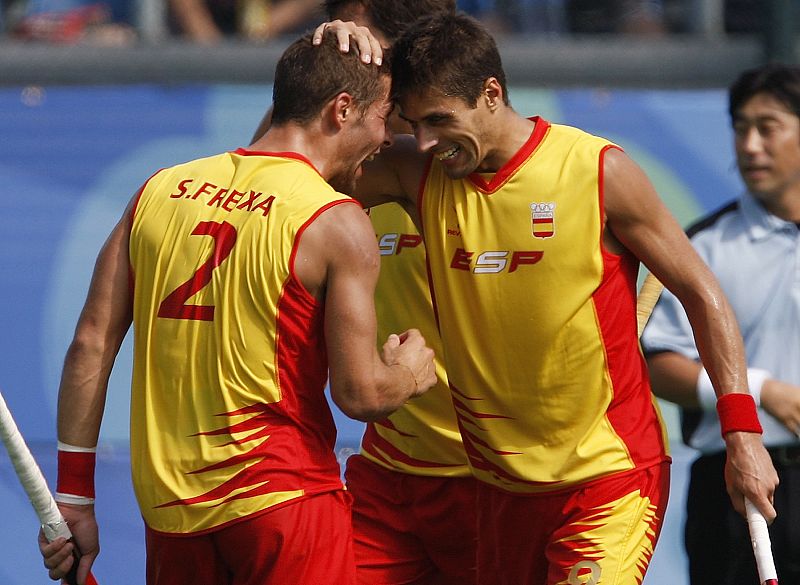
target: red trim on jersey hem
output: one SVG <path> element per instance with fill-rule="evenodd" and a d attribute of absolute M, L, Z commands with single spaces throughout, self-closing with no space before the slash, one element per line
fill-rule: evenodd
<path fill-rule="evenodd" d="M 302 495 L 268 507 L 256 512 L 241 517 L 235 518 L 221 524 L 205 529 L 198 531 L 182 533 L 161 531 L 153 528 L 148 525 L 147 528 L 153 532 L 166 537 L 185 538 L 189 538 L 212 533 L 226 528 L 237 523 L 247 520 L 250 520 L 263 515 L 309 499 L 314 496 L 341 491 L 348 491 L 342 486 L 338 488 L 323 489 L 319 491 L 309 492 Z"/>
<path fill-rule="evenodd" d="M 294 240 L 289 260 L 289 269 L 290 277 L 299 284 L 299 289 L 308 296 L 306 298 L 317 304 L 317 299 L 307 290 L 295 273 L 295 260 L 301 237 L 304 232 L 310 225 L 314 221 L 325 211 L 333 207 L 343 203 L 352 203 L 362 206 L 356 199 L 348 198 L 333 201 L 321 207 L 313 214 L 306 221 L 298 230 Z"/>
<path fill-rule="evenodd" d="M 486 181 L 478 171 L 472 173 L 467 177 L 480 191 L 489 194 L 494 193 L 504 185 L 523 165 L 535 152 L 542 143 L 551 126 L 549 122 L 538 116 L 527 118 L 535 123 L 534 128 L 530 136 L 520 149 L 494 174 L 490 181 Z"/>
<path fill-rule="evenodd" d="M 628 475 L 637 474 L 652 468 L 664 465 L 671 466 L 672 460 L 671 456 L 665 456 L 664 458 L 645 465 L 634 467 L 630 469 L 605 475 L 599 476 L 583 482 L 578 482 L 570 485 L 549 490 L 533 492 L 521 492 L 505 489 L 495 484 L 485 482 L 478 480 L 483 487 L 514 496 L 526 498 L 547 497 L 592 487 L 597 484 L 612 479 L 623 478 Z"/>
<path fill-rule="evenodd" d="M 257 151 L 251 150 L 241 147 L 232 152 L 242 156 L 267 156 L 271 157 L 293 159 L 304 163 L 311 167 L 316 172 L 321 175 L 313 163 L 306 157 L 300 153 L 289 151 Z"/>

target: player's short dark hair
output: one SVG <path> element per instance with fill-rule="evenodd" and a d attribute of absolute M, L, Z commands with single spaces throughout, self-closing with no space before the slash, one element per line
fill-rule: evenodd
<path fill-rule="evenodd" d="M 446 95 L 461 98 L 471 107 L 475 107 L 486 80 L 491 77 L 496 78 L 502 87 L 504 103 L 509 104 L 505 75 L 498 49 L 494 40 L 487 30 L 474 18 L 459 12 L 450 14 L 442 12 L 418 19 L 403 34 L 393 47 L 393 65 L 392 69 L 393 87 L 393 98 L 398 99 L 406 95 L 432 89 L 440 91 Z"/>
<path fill-rule="evenodd" d="M 729 92 L 729 112 L 732 121 L 735 121 L 739 110 L 748 100 L 757 94 L 762 93 L 769 94 L 784 105 L 800 118 L 800 67 L 792 65 L 776 64 L 769 64 L 764 66 L 744 71 L 730 87 Z"/>
<path fill-rule="evenodd" d="M 272 124 L 277 125 L 291 121 L 302 124 L 315 118 L 330 100 L 341 92 L 346 92 L 354 98 L 358 110 L 363 111 L 383 96 L 385 79 L 390 73 L 390 53 L 385 50 L 383 62 L 380 67 L 362 62 L 357 49 L 353 45 L 348 53 L 342 53 L 333 33 L 326 32 L 319 47 L 312 45 L 312 35 L 308 34 L 295 41 L 285 51 L 276 66 L 273 88 L 273 103 Z"/>
<path fill-rule="evenodd" d="M 456 0 L 324 0 L 323 6 L 328 18 L 332 18 L 343 8 L 352 4 L 361 4 L 371 21 L 383 36 L 391 43 L 395 42 L 408 26 L 421 16 L 439 12 L 456 12 Z"/>

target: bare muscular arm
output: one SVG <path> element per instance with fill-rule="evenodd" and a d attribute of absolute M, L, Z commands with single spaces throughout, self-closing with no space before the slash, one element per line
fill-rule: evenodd
<path fill-rule="evenodd" d="M 132 302 L 130 293 L 128 244 L 130 231 L 129 210 L 123 216 L 112 231 L 97 258 L 87 298 L 66 356 L 60 385 L 58 407 L 58 437 L 60 441 L 82 447 L 94 447 L 97 443 L 109 377 L 117 354 L 132 321 Z"/>
<path fill-rule="evenodd" d="M 604 185 L 606 224 L 605 242 L 612 251 L 621 245 L 630 250 L 681 302 L 691 323 L 700 357 L 708 372 L 718 396 L 732 392 L 747 392 L 747 379 L 743 343 L 734 314 L 715 277 L 695 251 L 683 231 L 661 201 L 645 174 L 628 156 L 613 148 L 606 155 L 604 165 Z M 771 501 L 777 482 L 777 476 L 758 433 L 732 432 L 725 435 L 728 454 L 726 473 L 728 488 L 734 507 L 744 516 L 744 497 L 749 498 L 770 521 L 776 516 Z"/>
<path fill-rule="evenodd" d="M 379 355 L 376 347 L 377 327 L 374 303 L 374 294 L 379 268 L 379 255 L 373 229 L 365 213 L 357 205 L 344 203 L 325 211 L 302 235 L 294 270 L 309 292 L 325 301 L 325 332 L 328 352 L 332 398 L 346 415 L 362 421 L 380 420 L 411 399 L 436 384 L 432 350 L 426 347 L 423 337 L 416 329 L 390 336 Z"/>
<path fill-rule="evenodd" d="M 65 359 L 59 391 L 57 422 L 59 441 L 81 447 L 93 447 L 97 444 L 106 396 L 108 380 L 117 354 L 131 323 L 132 315 L 129 281 L 128 241 L 129 235 L 129 210 L 127 210 L 106 241 L 97 259 L 88 294 Z M 75 505 L 59 503 L 59 507 L 82 553 L 77 575 L 80 582 L 84 582 L 99 551 L 99 538 L 93 505 Z M 59 539 L 49 544 L 41 532 L 39 542 L 45 565 L 53 579 L 58 579 L 67 573 L 74 562 L 72 555 L 73 544 Z"/>

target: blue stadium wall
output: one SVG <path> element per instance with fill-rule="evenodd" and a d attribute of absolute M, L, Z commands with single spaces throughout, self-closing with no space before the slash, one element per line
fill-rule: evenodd
<path fill-rule="evenodd" d="M 96 254 L 133 193 L 158 168 L 246 145 L 271 99 L 269 86 L 213 85 L 141 86 L 37 87 L 0 88 L 0 346 L 0 387 L 23 433 L 42 462 L 46 476 L 53 482 L 56 397 L 62 361 L 85 297 Z M 724 90 L 540 90 L 512 86 L 510 93 L 513 106 L 523 115 L 540 115 L 551 121 L 577 126 L 617 142 L 644 168 L 682 225 L 734 198 L 743 189 L 736 173 Z M 143 547 L 140 522 L 128 487 L 126 446 L 131 358 L 128 338 L 114 368 L 102 431 L 98 493 L 122 484 L 122 495 L 107 504 L 98 504 L 104 548 L 96 570 L 101 581 L 117 585 L 143 583 Z M 36 522 L 5 458 L 0 454 L 0 510 L 7 517 L 0 529 L 0 547 L 17 561 L 0 564 L 0 580 L 7 584 L 49 583 L 35 547 Z M 680 548 L 681 483 L 674 491 L 671 509 L 676 516 L 664 534 L 646 584 L 682 585 L 683 560 Z M 345 454 L 358 443 L 362 426 L 339 416 L 340 447 Z M 676 462 L 690 459 L 673 434 Z M 669 427 L 675 428 L 673 412 Z"/>

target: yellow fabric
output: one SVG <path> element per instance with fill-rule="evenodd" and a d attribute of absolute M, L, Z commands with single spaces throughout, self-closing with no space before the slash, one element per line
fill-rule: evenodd
<path fill-rule="evenodd" d="M 391 203 L 372 208 L 370 215 L 378 240 L 381 257 L 381 270 L 376 292 L 376 310 L 378 318 L 378 343 L 382 344 L 390 333 L 399 333 L 413 327 L 419 329 L 436 355 L 437 385 L 422 396 L 410 401 L 390 416 L 387 421 L 370 424 L 362 443 L 362 454 L 377 464 L 397 471 L 426 476 L 469 476 L 469 469 L 458 429 L 444 365 L 441 359 L 442 351 L 431 303 L 425 261 L 425 251 L 422 239 L 409 216 L 399 205 Z"/>
<path fill-rule="evenodd" d="M 332 189 L 308 162 L 289 155 L 257 156 L 239 150 L 159 171 L 144 187 L 132 218 L 130 257 L 134 283 L 134 367 L 132 389 L 131 432 L 132 470 L 135 490 L 146 524 L 157 531 L 184 533 L 206 530 L 307 493 L 303 480 L 271 481 L 267 460 L 285 457 L 278 450 L 304 438 L 290 423 L 270 418 L 287 400 L 279 382 L 278 343 L 276 322 L 286 287 L 296 287 L 290 267 L 296 236 L 318 210 L 346 198 Z M 177 312 L 187 305 L 207 306 L 205 317 L 181 317 Z M 297 467 L 320 465 L 329 476 L 330 461 L 299 461 Z M 313 308 L 314 300 L 300 287 L 299 300 Z M 305 388 L 317 402 L 324 399 L 321 388 Z M 190 290 L 180 288 L 192 278 L 201 280 Z M 333 424 L 322 412 L 319 426 Z"/>
<path fill-rule="evenodd" d="M 603 251 L 599 170 L 602 153 L 611 143 L 576 129 L 537 120 L 535 133 L 515 158 L 495 175 L 475 175 L 456 181 L 447 178 L 439 161 L 432 161 L 421 202 L 421 215 L 433 282 L 433 294 L 462 433 L 475 477 L 512 492 L 541 492 L 565 488 L 597 477 L 655 463 L 665 458 L 660 430 L 636 337 L 634 305 L 619 310 L 631 323 L 622 336 L 634 355 L 625 356 L 637 388 L 624 390 L 639 429 L 621 436 L 607 415 L 617 392 L 609 370 L 606 334 L 618 336 L 617 317 L 599 314 L 595 296 L 604 284 L 618 280 L 621 258 Z M 646 444 L 634 458 L 628 449 L 641 438 Z M 601 322 L 615 323 L 613 332 L 603 332 Z M 633 281 L 624 283 L 633 296 Z"/>

